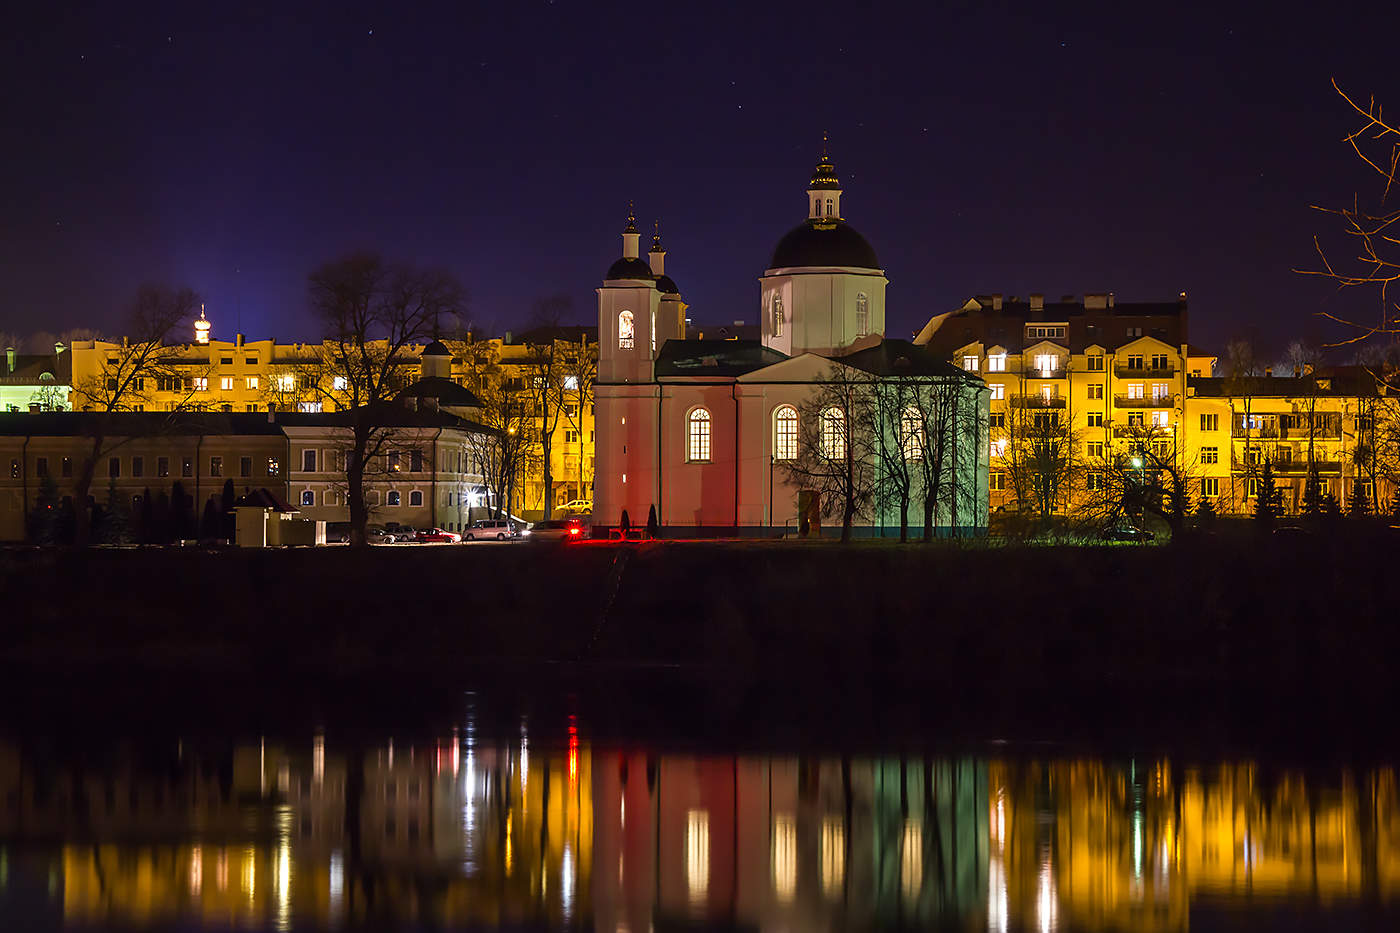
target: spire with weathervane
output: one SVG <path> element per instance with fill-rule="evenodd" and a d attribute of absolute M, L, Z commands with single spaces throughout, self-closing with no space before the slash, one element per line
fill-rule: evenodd
<path fill-rule="evenodd" d="M 655 276 L 664 276 L 664 266 L 666 251 L 662 244 L 659 228 L 660 224 L 657 219 L 654 229 L 653 242 L 648 255 L 651 270 Z"/>
<path fill-rule="evenodd" d="M 627 223 L 622 235 L 623 239 L 623 257 L 629 259 L 639 259 L 639 245 L 640 235 L 636 226 L 634 209 L 631 201 L 629 200 Z"/>
<path fill-rule="evenodd" d="M 201 312 L 198 320 L 194 322 L 195 342 L 197 344 L 207 345 L 210 341 L 210 337 L 211 323 L 206 319 L 204 303 L 201 303 Z"/>
<path fill-rule="evenodd" d="M 840 208 L 841 184 L 835 173 L 835 168 L 829 154 L 827 133 L 823 133 L 821 158 L 813 173 L 808 187 L 809 203 L 809 219 L 813 221 L 835 221 L 841 218 Z"/>

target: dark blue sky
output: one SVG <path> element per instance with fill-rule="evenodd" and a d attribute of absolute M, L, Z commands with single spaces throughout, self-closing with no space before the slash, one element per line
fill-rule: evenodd
<path fill-rule="evenodd" d="M 1322 332 L 1318 309 L 1375 317 L 1374 295 L 1342 294 L 1288 271 L 1311 262 L 1312 233 L 1333 228 L 1307 206 L 1375 190 L 1339 138 L 1353 123 L 1329 83 L 1400 106 L 1400 71 L 1393 66 L 1396 13 L 1370 8 L 1251 11 L 1131 4 L 1057 11 L 1058 4 L 736 5 L 641 3 L 610 7 L 563 0 L 403 9 L 401 4 L 282 5 L 31 5 L 0 37 L 6 176 L 0 268 L 0 329 L 119 328 L 122 306 L 143 279 L 190 285 L 205 295 L 217 333 L 314 337 L 304 286 L 312 267 L 357 246 L 452 269 L 468 287 L 478 327 L 519 328 L 537 298 L 568 293 L 578 322 L 593 320 L 593 287 L 620 250 L 619 233 L 629 197 L 646 227 L 660 216 L 674 274 L 699 321 L 756 320 L 757 282 L 779 237 L 805 215 L 805 184 L 825 129 L 846 191 L 842 213 L 872 241 L 889 275 L 889 333 L 902 336 L 974 293 L 1115 291 L 1120 300 L 1169 300 L 1184 288 L 1192 300 L 1192 341 L 1211 346 L 1252 327 L 1271 343 Z"/>

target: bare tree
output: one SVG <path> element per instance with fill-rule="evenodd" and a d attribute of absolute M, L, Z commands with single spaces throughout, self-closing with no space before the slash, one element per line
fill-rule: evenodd
<path fill-rule="evenodd" d="M 325 265 L 310 274 L 310 302 L 323 327 L 324 339 L 314 352 L 306 388 L 325 399 L 336 399 L 348 409 L 349 424 L 344 437 L 344 467 L 352 544 L 365 545 L 369 511 L 365 483 L 378 467 L 393 472 L 392 453 L 403 442 L 395 436 L 388 407 L 415 376 L 414 368 L 406 364 L 412 347 L 432 335 L 440 315 L 455 314 L 464 302 L 461 286 L 444 271 L 387 263 L 375 254 L 357 253 Z"/>
<path fill-rule="evenodd" d="M 559 425 L 566 402 L 564 354 L 560 346 L 560 320 L 572 304 L 569 296 L 551 296 L 536 303 L 525 337 L 526 355 L 520 370 L 537 419 L 535 440 L 539 443 L 542 469 L 542 518 L 547 521 L 551 516 L 554 496 L 553 487 L 554 482 L 552 457 L 554 434 Z"/>
<path fill-rule="evenodd" d="M 1333 88 L 1350 109 L 1355 122 L 1343 139 L 1366 168 L 1365 172 L 1380 190 L 1378 197 L 1366 202 L 1355 192 L 1351 206 L 1312 205 L 1314 209 L 1338 218 L 1343 246 L 1327 247 L 1317 235 L 1313 240 L 1319 260 L 1319 268 L 1293 270 L 1302 274 L 1324 277 L 1342 287 L 1374 287 L 1378 290 L 1381 308 L 1378 324 L 1368 325 L 1323 312 L 1322 316 L 1348 326 L 1354 333 L 1340 344 L 1357 343 L 1379 334 L 1397 335 L 1397 303 L 1391 290 L 1400 282 L 1400 211 L 1389 207 L 1400 164 L 1400 122 L 1386 117 L 1373 95 L 1365 107 L 1344 92 L 1333 78 Z"/>
<path fill-rule="evenodd" d="M 1086 469 L 1095 479 L 1087 489 L 1078 513 L 1095 530 L 1106 530 L 1126 518 L 1141 527 L 1149 514 L 1166 522 L 1174 538 L 1183 531 L 1191 508 L 1190 486 L 1195 474 L 1195 463 L 1188 464 L 1178 444 L 1178 435 L 1160 427 L 1140 426 L 1126 435 L 1126 449 L 1108 449 L 1104 456 L 1087 464 Z"/>
<path fill-rule="evenodd" d="M 818 496 L 821 514 L 828 516 L 840 514 L 842 523 L 841 543 L 849 543 L 854 519 L 868 512 L 876 497 L 876 441 L 871 430 L 872 379 L 857 370 L 837 363 L 831 366 L 825 376 L 815 382 L 813 393 L 798 406 L 798 446 L 796 459 L 781 461 L 781 467 L 791 485 Z"/>
<path fill-rule="evenodd" d="M 873 380 L 870 386 L 870 403 L 863 413 L 870 423 L 861 428 L 872 436 L 875 455 L 875 504 L 882 523 L 884 514 L 892 510 L 898 512 L 901 544 L 908 541 L 909 512 L 919 473 L 919 461 L 924 454 L 925 446 L 923 417 L 916 404 L 918 389 L 918 381 L 908 376 Z"/>
<path fill-rule="evenodd" d="M 1255 431 L 1263 431 L 1255 426 L 1251 405 L 1262 374 L 1262 367 L 1256 357 L 1252 344 L 1243 338 L 1229 341 L 1226 350 L 1229 372 L 1223 384 L 1231 406 L 1231 456 L 1233 461 L 1233 437 L 1236 431 L 1242 431 L 1244 439 L 1244 464 L 1246 487 L 1249 480 L 1255 478 L 1258 460 L 1262 459 L 1262 451 L 1256 456 Z M 1232 509 L 1240 500 L 1235 478 L 1238 474 L 1232 461 L 1231 478 L 1231 499 Z M 1235 410 L 1238 402 L 1240 411 Z"/>
<path fill-rule="evenodd" d="M 564 414 L 566 426 L 574 432 L 577 452 L 577 489 L 579 498 L 591 498 L 591 493 L 584 492 L 592 486 L 592 472 L 587 469 L 585 452 L 593 449 L 592 438 L 585 439 L 585 425 L 592 417 L 598 360 L 598 346 L 596 342 L 590 343 L 585 331 L 578 341 L 566 345 L 559 365 L 564 393 Z"/>
<path fill-rule="evenodd" d="M 180 393 L 163 414 L 148 420 L 141 430 L 158 432 L 171 426 L 178 413 L 200 407 L 194 402 L 193 379 L 206 377 L 189 375 L 185 367 L 179 366 L 178 349 L 170 340 L 200 304 L 197 294 L 188 288 L 176 289 L 154 285 L 141 286 L 128 312 L 128 335 L 120 346 L 107 351 L 98 372 L 73 387 L 82 409 L 93 414 L 82 419 L 81 429 L 88 442 L 87 451 L 74 473 L 75 544 L 85 546 L 91 539 L 91 519 L 90 494 L 98 464 L 116 449 L 134 438 L 135 428 L 125 427 L 119 435 L 113 435 L 113 413 L 146 411 L 158 389 Z"/>
<path fill-rule="evenodd" d="M 1083 466 L 1076 454 L 1076 434 L 1069 419 L 1060 407 L 1062 400 L 1024 394 L 1013 400 L 1007 411 L 1007 425 L 1002 456 L 1004 470 L 1021 509 L 1032 511 L 1043 519 L 1067 508 L 1076 487 L 1082 478 Z"/>

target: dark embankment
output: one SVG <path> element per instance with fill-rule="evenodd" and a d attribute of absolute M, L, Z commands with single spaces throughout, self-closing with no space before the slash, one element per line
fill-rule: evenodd
<path fill-rule="evenodd" d="M 1024 549 L 753 544 L 413 547 L 236 552 L 145 550 L 74 552 L 11 551 L 0 562 L 4 607 L 0 662 L 11 689 L 148 694 L 165 683 L 178 696 L 200 683 L 222 703 L 291 686 L 381 698 L 411 689 L 573 690 L 600 697 L 618 717 L 648 718 L 660 727 L 686 714 L 725 724 L 733 736 L 782 728 L 891 731 L 914 719 L 993 734 L 1083 737 L 1167 725 L 1202 737 L 1229 730 L 1228 741 L 1395 730 L 1382 713 L 1393 702 L 1397 615 L 1396 538 L 1383 530 L 1360 537 L 1199 541 L 1188 546 Z"/>

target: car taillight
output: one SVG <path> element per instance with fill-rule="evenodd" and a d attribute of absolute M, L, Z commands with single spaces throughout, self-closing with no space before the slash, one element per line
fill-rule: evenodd
<path fill-rule="evenodd" d="M 580 529 L 576 528 L 569 528 L 569 535 L 576 535 L 580 534 Z"/>

